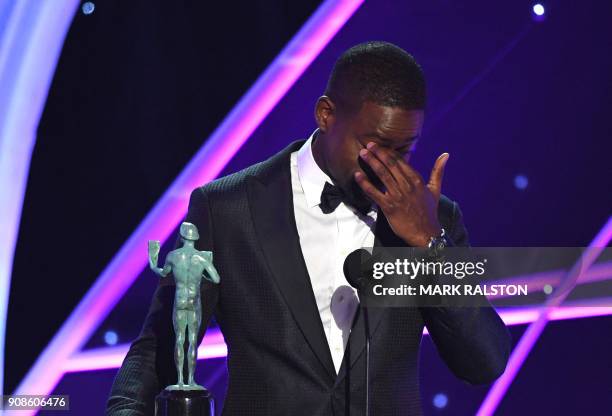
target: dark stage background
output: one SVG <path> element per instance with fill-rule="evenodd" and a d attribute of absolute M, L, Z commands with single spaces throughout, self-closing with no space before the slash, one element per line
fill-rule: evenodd
<path fill-rule="evenodd" d="M 12 392 L 47 343 L 125 240 L 221 120 L 318 6 L 316 1 L 279 1 L 219 2 L 185 1 L 98 1 L 91 15 L 76 13 L 61 56 L 38 131 L 25 200 L 13 270 L 7 329 L 5 394 Z M 545 3 L 545 20 L 532 20 L 532 1 L 491 2 L 480 0 L 464 2 L 375 0 L 364 3 L 223 171 L 225 175 L 272 155 L 291 141 L 308 136 L 314 128 L 313 107 L 336 57 L 345 49 L 364 40 L 390 40 L 412 53 L 424 68 L 430 93 L 424 135 L 412 161 L 425 176 L 439 153 L 447 150 L 451 154 L 442 191 L 461 204 L 474 246 L 586 246 L 612 211 L 611 127 L 612 101 L 612 4 L 595 1 Z M 551 322 L 510 388 L 497 413 L 503 415 L 532 414 L 604 414 L 612 410 L 612 317 Z M 488 388 L 467 386 L 450 375 L 427 337 L 423 343 L 421 370 L 425 414 L 469 415 L 475 413 Z M 144 272 L 87 344 L 89 348 L 105 346 L 104 334 L 111 329 L 118 334 L 118 343 L 128 343 L 138 335 L 156 283 L 152 273 Z M 101 414 L 116 370 L 67 374 L 54 392 L 70 395 L 73 414 Z M 199 362 L 199 378 L 222 400 L 226 381 L 222 359 Z M 434 407 L 432 398 L 442 392 L 449 399 L 445 408 Z M 510 328 L 516 342 L 522 334 L 524 325 Z"/>

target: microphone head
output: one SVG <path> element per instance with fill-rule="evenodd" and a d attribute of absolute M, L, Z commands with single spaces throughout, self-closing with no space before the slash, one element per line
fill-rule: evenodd
<path fill-rule="evenodd" d="M 371 255 L 366 249 L 361 248 L 356 250 L 349 254 L 345 260 L 343 267 L 343 271 L 348 283 L 354 288 L 358 290 L 362 288 L 364 281 L 363 270 L 364 272 L 364 265 Z"/>

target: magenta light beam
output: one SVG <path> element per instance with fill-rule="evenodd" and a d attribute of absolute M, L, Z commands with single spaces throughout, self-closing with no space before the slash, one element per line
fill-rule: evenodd
<path fill-rule="evenodd" d="M 17 239 L 32 152 L 36 138 L 36 132 L 66 33 L 79 2 L 74 0 L 56 2 L 33 0 L 0 1 L 3 14 L 0 43 L 0 391 L 3 391 L 5 331 L 7 309 L 15 244 Z"/>
<path fill-rule="evenodd" d="M 74 372 L 93 371 L 116 368 L 119 368 L 129 349 L 129 343 L 117 346 L 100 348 L 84 351 L 74 355 L 66 361 L 63 368 L 64 372 Z M 199 360 L 214 358 L 221 358 L 227 356 L 227 348 L 222 333 L 217 329 L 207 331 L 206 335 L 198 349 L 197 356 Z"/>
<path fill-rule="evenodd" d="M 476 416 L 489 416 L 493 415 L 519 370 L 547 324 L 550 316 L 565 299 L 575 284 L 580 280 L 581 276 L 593 263 L 612 238 L 612 217 L 610 217 L 605 225 L 591 243 L 569 273 L 564 281 L 571 282 L 571 286 L 566 287 L 564 293 L 560 295 L 553 295 L 540 309 L 536 320 L 530 324 L 514 349 L 510 357 L 505 371 L 494 384 L 488 393 Z"/>
<path fill-rule="evenodd" d="M 555 288 L 562 283 L 563 279 L 566 275 L 568 271 L 559 269 L 550 271 L 534 273 L 533 274 L 523 275 L 487 282 L 487 285 L 505 285 L 512 284 L 516 285 L 525 284 L 529 286 L 529 294 L 541 290 L 548 284 Z M 612 261 L 608 261 L 592 265 L 588 270 L 584 270 L 580 280 L 580 284 L 599 282 L 612 278 Z M 501 294 L 501 293 L 488 296 L 488 299 L 496 299 L 510 297 L 508 293 Z"/>
<path fill-rule="evenodd" d="M 120 367 L 129 349 L 129 344 L 118 345 L 118 346 L 98 348 L 78 353 L 72 356 L 64 365 L 64 372 L 79 372 L 103 370 Z M 612 306 L 577 306 L 572 306 L 556 308 L 549 315 L 550 321 L 586 318 L 612 315 Z M 219 331 L 209 331 L 198 350 L 198 360 L 227 357 L 227 347 L 224 342 L 222 335 Z M 528 307 L 505 311 L 500 309 L 499 314 L 507 326 L 518 325 L 534 322 L 539 317 L 539 310 L 532 307 Z M 428 335 L 426 328 L 423 334 Z M 609 298 L 608 302 L 612 302 Z"/>
<path fill-rule="evenodd" d="M 17 389 L 16 394 L 49 394 L 63 375 L 66 361 L 74 354 L 78 352 L 146 265 L 146 242 L 150 239 L 166 240 L 185 214 L 189 195 L 193 189 L 214 179 L 262 121 L 362 3 L 364 0 L 327 0 L 322 4 L 266 70 L 219 126 L 125 243 L 39 357 Z M 32 414 L 25 411 L 19 415 Z"/>
<path fill-rule="evenodd" d="M 64 371 L 69 372 L 94 371 L 119 367 L 128 351 L 129 344 L 118 345 L 118 346 L 98 348 L 81 352 L 72 356 L 64 367 Z M 549 321 L 573 319 L 612 315 L 612 298 L 586 300 L 574 301 L 552 310 L 549 316 Z M 512 308 L 499 308 L 499 314 L 507 326 L 531 323 L 537 320 L 540 308 L 527 306 Z M 227 349 L 221 333 L 217 330 L 210 330 L 203 341 L 204 347 L 200 346 L 198 357 L 202 359 L 226 357 Z M 591 266 L 582 277 L 581 283 L 606 280 L 612 278 L 612 261 Z M 515 278 L 520 282 L 528 283 L 532 279 L 538 280 L 538 285 L 542 286 L 546 283 L 553 283 L 557 285 L 561 280 L 563 271 L 555 270 L 555 271 L 522 276 Z M 515 282 L 514 278 L 509 278 L 504 282 L 509 283 Z M 428 335 L 426 327 L 423 334 Z"/>

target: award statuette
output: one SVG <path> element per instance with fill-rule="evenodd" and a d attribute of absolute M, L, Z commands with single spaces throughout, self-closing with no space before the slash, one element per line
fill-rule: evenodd
<path fill-rule="evenodd" d="M 180 227 L 180 234 L 183 246 L 168 253 L 163 269 L 158 267 L 159 241 L 149 241 L 149 264 L 151 269 L 162 278 L 172 272 L 176 285 L 173 313 L 173 323 L 176 340 L 174 354 L 178 377 L 177 383 L 166 387 L 156 398 L 155 409 L 155 416 L 214 416 L 214 402 L 211 394 L 205 388 L 194 381 L 194 375 L 197 358 L 197 337 L 201 323 L 201 304 L 200 287 L 201 279 L 205 278 L 215 284 L 219 284 L 220 278 L 212 263 L 212 251 L 198 251 L 193 245 L 199 238 L 197 227 L 191 223 L 183 222 Z M 184 344 L 186 334 L 189 343 L 187 358 L 188 370 L 185 384 L 184 379 Z"/>

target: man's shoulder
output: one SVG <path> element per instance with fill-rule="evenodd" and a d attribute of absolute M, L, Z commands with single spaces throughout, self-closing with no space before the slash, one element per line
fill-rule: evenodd
<path fill-rule="evenodd" d="M 297 140 L 292 142 L 283 149 L 264 160 L 249 166 L 231 174 L 225 175 L 197 188 L 195 191 L 204 194 L 209 197 L 213 195 L 229 194 L 242 191 L 249 177 L 254 177 L 264 181 L 267 177 L 281 173 L 285 169 L 289 170 L 289 158 L 291 153 L 299 148 L 303 144 L 305 140 Z"/>

